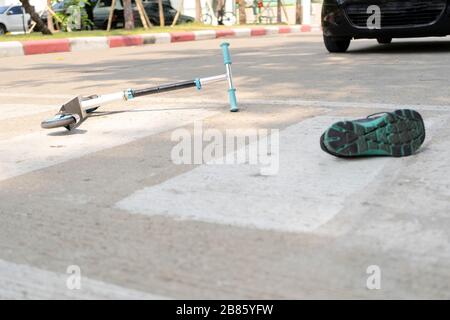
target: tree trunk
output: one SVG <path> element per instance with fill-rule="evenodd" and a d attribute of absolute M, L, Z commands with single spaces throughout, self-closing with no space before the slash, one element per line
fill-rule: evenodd
<path fill-rule="evenodd" d="M 201 22 L 202 20 L 202 13 L 201 0 L 195 0 L 195 4 L 196 20 L 197 22 Z"/>
<path fill-rule="evenodd" d="M 281 9 L 281 0 L 277 0 L 277 22 L 278 24 L 282 22 Z"/>
<path fill-rule="evenodd" d="M 245 0 L 239 0 L 239 24 L 246 24 L 246 5 Z"/>
<path fill-rule="evenodd" d="M 131 0 L 125 0 L 123 1 L 124 11 L 124 26 L 126 30 L 129 30 L 134 29 L 134 20 L 132 7 L 131 2 Z"/>
<path fill-rule="evenodd" d="M 24 9 L 26 13 L 30 15 L 31 19 L 36 23 L 36 25 L 41 32 L 46 35 L 52 35 L 52 32 L 48 29 L 47 25 L 43 22 L 39 15 L 35 12 L 34 6 L 30 5 L 29 0 L 20 0 Z"/>
<path fill-rule="evenodd" d="M 296 18 L 295 23 L 298 24 L 302 24 L 303 16 L 302 2 L 301 0 L 297 0 L 296 3 Z"/>
<path fill-rule="evenodd" d="M 165 20 L 164 16 L 163 5 L 162 0 L 158 0 L 159 14 L 160 21 L 160 25 L 161 27 L 165 26 Z"/>

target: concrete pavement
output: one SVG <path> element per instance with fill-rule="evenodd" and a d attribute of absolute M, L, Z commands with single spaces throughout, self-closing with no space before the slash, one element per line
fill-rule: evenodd
<path fill-rule="evenodd" d="M 72 133 L 40 130 L 40 120 L 52 115 L 58 104 L 77 94 L 87 95 L 215 74 L 223 70 L 219 48 L 220 40 L 170 44 L 88 52 L 2 58 L 0 86 L 0 298 L 196 298 L 450 298 L 449 216 L 450 212 L 450 164 L 448 83 L 450 41 L 443 39 L 396 41 L 390 46 L 379 46 L 373 41 L 356 41 L 348 54 L 329 55 L 322 46 L 320 34 L 293 35 L 230 40 L 241 113 L 228 113 L 224 84 L 217 84 L 199 92 L 186 90 L 107 106 Z M 420 153 L 412 157 L 399 159 L 383 158 L 346 161 L 331 157 L 320 150 L 319 136 L 328 125 L 343 118 L 353 118 L 406 106 L 420 111 L 425 119 L 428 137 Z M 201 121 L 204 128 L 221 130 L 280 129 L 279 174 L 263 177 L 253 165 L 175 165 L 169 156 L 176 143 L 170 139 L 175 129 L 183 128 L 193 133 L 195 121 Z M 81 268 L 82 290 L 67 290 L 67 267 L 75 265 Z M 367 267 L 377 265 L 381 271 L 381 290 L 367 290 Z"/>

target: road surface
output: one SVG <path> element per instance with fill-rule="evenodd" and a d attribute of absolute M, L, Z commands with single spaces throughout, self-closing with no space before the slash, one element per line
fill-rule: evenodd
<path fill-rule="evenodd" d="M 166 298 L 171 299 L 250 298 L 289 299 L 312 298 L 450 298 L 450 258 L 449 241 L 450 217 L 450 113 L 448 75 L 450 71 L 450 39 L 430 39 L 398 40 L 386 47 L 364 39 L 353 43 L 348 54 L 329 55 L 322 46 L 320 34 L 298 35 L 294 34 L 230 40 L 241 112 L 232 114 L 227 111 L 226 83 L 214 84 L 199 92 L 192 89 L 108 105 L 72 133 L 40 129 L 40 121 L 53 115 L 61 103 L 76 95 L 102 94 L 126 89 L 223 73 L 218 40 L 100 50 L 93 52 L 52 54 L 1 59 L 0 98 L 0 298 Z M 371 158 L 348 161 L 334 158 L 320 151 L 319 136 L 332 122 L 405 107 L 416 109 L 425 117 L 428 138 L 419 153 L 409 158 Z M 195 124 L 227 135 L 227 129 L 242 133 L 249 129 L 279 130 L 279 169 L 276 175 L 262 175 L 259 166 L 249 165 L 174 164 L 171 154 L 177 143 L 171 136 L 180 129 L 193 135 Z M 71 290 L 71 283 L 81 283 L 81 290 Z"/>

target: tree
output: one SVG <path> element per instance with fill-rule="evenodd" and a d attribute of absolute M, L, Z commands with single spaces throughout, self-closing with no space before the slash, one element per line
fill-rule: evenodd
<path fill-rule="evenodd" d="M 36 26 L 43 34 L 48 35 L 52 35 L 52 32 L 48 29 L 47 25 L 43 22 L 39 15 L 35 12 L 34 6 L 32 6 L 29 2 L 29 0 L 20 0 L 24 9 L 26 13 L 30 15 L 31 19 L 36 23 Z"/>
<path fill-rule="evenodd" d="M 245 0 L 239 0 L 239 24 L 246 24 L 246 4 Z"/>
<path fill-rule="evenodd" d="M 296 24 L 302 24 L 302 17 L 303 13 L 302 6 L 302 1 L 300 0 L 296 0 Z"/>
<path fill-rule="evenodd" d="M 124 21 L 125 25 L 124 26 L 126 30 L 129 30 L 134 29 L 134 22 L 133 11 L 132 7 L 131 0 L 125 0 L 123 1 L 124 13 Z"/>
<path fill-rule="evenodd" d="M 277 0 L 277 23 L 281 23 L 282 22 L 281 9 L 282 3 L 281 5 L 281 0 Z"/>
<path fill-rule="evenodd" d="M 201 0 L 195 0 L 196 19 L 197 22 L 201 22 L 202 20 L 202 13 Z"/>

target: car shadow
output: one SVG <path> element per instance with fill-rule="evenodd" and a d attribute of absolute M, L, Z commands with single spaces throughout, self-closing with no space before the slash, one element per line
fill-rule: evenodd
<path fill-rule="evenodd" d="M 377 54 L 381 53 L 404 54 L 431 53 L 450 53 L 450 41 L 436 41 L 432 42 L 418 41 L 411 41 L 409 42 L 405 40 L 398 42 L 394 39 L 393 43 L 386 45 L 382 45 L 378 44 L 367 47 L 354 49 L 348 51 L 348 54 L 368 54 L 372 53 Z"/>

